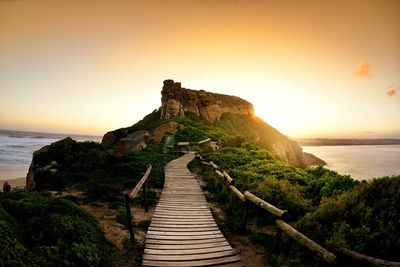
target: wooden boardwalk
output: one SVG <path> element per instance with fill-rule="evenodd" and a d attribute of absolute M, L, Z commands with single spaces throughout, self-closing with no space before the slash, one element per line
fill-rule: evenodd
<path fill-rule="evenodd" d="M 172 161 L 165 166 L 165 185 L 158 204 L 153 215 L 151 223 L 147 233 L 145 249 L 143 257 L 143 266 L 168 266 L 172 267 L 195 266 L 243 266 L 235 251 L 226 240 L 220 231 L 207 205 L 207 202 L 198 182 L 194 176 L 187 168 L 187 164 L 194 159 L 195 155 L 190 153 Z"/>

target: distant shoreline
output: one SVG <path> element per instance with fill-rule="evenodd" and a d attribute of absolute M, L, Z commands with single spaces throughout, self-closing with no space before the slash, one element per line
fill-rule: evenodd
<path fill-rule="evenodd" d="M 343 146 L 364 145 L 400 145 L 400 139 L 341 139 L 321 138 L 297 138 L 299 139 L 295 139 L 301 147 L 302 146 Z"/>
<path fill-rule="evenodd" d="M 4 190 L 3 189 L 3 186 L 5 182 L 8 182 L 11 186 L 11 188 L 22 186 L 25 186 L 26 184 L 26 178 L 24 177 L 20 177 L 22 178 L 10 179 L 4 180 L 0 180 L 0 191 Z"/>

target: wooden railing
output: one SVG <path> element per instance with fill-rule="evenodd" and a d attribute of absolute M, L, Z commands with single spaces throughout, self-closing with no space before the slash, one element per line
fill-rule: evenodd
<path fill-rule="evenodd" d="M 177 145 L 176 153 L 177 157 L 179 152 L 187 151 L 187 152 L 191 151 L 191 145 L 197 145 L 199 146 L 203 144 L 211 142 L 211 138 L 207 138 L 207 139 L 199 141 L 194 141 L 178 142 Z M 186 150 L 182 150 L 182 147 L 186 148 L 184 149 Z"/>
<path fill-rule="evenodd" d="M 260 208 L 265 210 L 276 217 L 277 217 L 275 223 L 278 229 L 275 236 L 277 238 L 275 246 L 276 248 L 283 233 L 286 234 L 299 244 L 305 247 L 329 265 L 335 265 L 337 261 L 337 258 L 335 254 L 329 251 L 288 224 L 288 223 L 284 221 L 290 219 L 288 212 L 280 209 L 260 198 L 248 191 L 241 193 L 235 186 L 235 180 L 227 173 L 219 168 L 220 167 L 211 161 L 208 162 L 201 157 L 201 155 L 197 154 L 197 158 L 201 161 L 203 172 L 206 167 L 210 171 L 216 174 L 214 177 L 215 187 L 217 187 L 218 182 L 223 182 L 224 188 L 224 192 L 230 190 L 232 195 L 237 197 L 244 204 L 243 217 L 241 225 L 241 229 L 245 231 L 247 223 L 249 208 L 249 203 L 253 203 Z M 391 266 L 396 267 L 400 267 L 400 262 L 392 262 L 375 258 L 341 247 L 337 252 L 344 256 L 349 258 L 354 261 L 371 266 L 376 266 L 387 267 Z"/>
<path fill-rule="evenodd" d="M 131 192 L 127 191 L 128 192 L 124 192 L 124 197 L 126 209 L 127 221 L 127 227 L 130 235 L 130 239 L 132 244 L 135 244 L 135 237 L 132 222 L 132 215 L 130 207 L 130 202 L 137 197 L 141 189 L 143 188 L 143 204 L 146 212 L 148 212 L 147 193 L 150 189 L 151 183 L 151 173 L 152 167 L 150 164 L 145 173 L 135 187 Z"/>

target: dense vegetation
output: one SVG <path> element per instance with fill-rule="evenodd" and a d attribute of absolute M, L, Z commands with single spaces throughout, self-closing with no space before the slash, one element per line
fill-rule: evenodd
<path fill-rule="evenodd" d="M 84 192 L 89 200 L 112 201 L 118 200 L 121 196 L 121 192 L 126 189 L 132 189 L 141 177 L 147 168 L 148 164 L 153 164 L 152 176 L 156 185 L 161 186 L 163 182 L 163 166 L 172 159 L 171 155 L 161 153 L 161 148 L 156 145 L 147 148 L 141 151 L 133 151 L 120 158 L 117 158 L 106 151 L 106 150 L 101 144 L 93 142 L 76 142 L 68 138 L 52 144 L 48 148 L 46 152 L 38 153 L 35 157 L 36 164 L 44 165 L 48 162 L 55 160 L 57 163 L 57 171 L 53 172 L 50 170 L 39 172 L 35 175 L 35 190 L 39 191 L 46 190 L 66 190 L 73 187 Z"/>
<path fill-rule="evenodd" d="M 331 250 L 336 251 L 341 246 L 345 246 L 351 249 L 368 255 L 395 261 L 400 261 L 400 208 L 398 204 L 400 200 L 400 177 L 388 177 L 377 179 L 369 183 L 352 180 L 349 176 L 343 176 L 322 167 L 310 168 L 303 170 L 281 162 L 273 157 L 269 152 L 249 143 L 244 142 L 231 147 L 227 147 L 215 152 L 203 153 L 206 158 L 215 162 L 223 169 L 228 171 L 230 175 L 236 179 L 236 185 L 242 192 L 248 190 L 263 199 L 283 209 L 287 210 L 292 217 L 294 226 L 300 231 Z M 321 262 L 312 259 L 309 253 L 286 238 L 280 249 L 280 253 L 273 257 L 269 257 L 270 264 L 277 265 L 298 266 L 302 264 L 318 266 Z M 252 215 L 259 225 L 268 225 L 273 222 L 273 218 L 259 209 L 253 209 Z M 231 215 L 229 223 L 236 226 L 241 222 L 236 219 L 241 218 L 239 206 L 237 202 L 234 208 L 226 204 L 226 211 Z M 213 179 L 207 178 L 209 190 L 214 192 L 222 203 L 227 200 L 218 190 L 213 190 Z M 255 240 L 264 244 L 273 243 L 272 239 L 261 238 L 255 234 Z"/>
<path fill-rule="evenodd" d="M 44 193 L 40 194 L 30 194 L 22 192 L 0 193 L 0 266 L 101 266 L 107 264 L 110 253 L 110 247 L 105 240 L 98 223 L 93 217 L 73 203 L 63 199 L 55 199 Z"/>

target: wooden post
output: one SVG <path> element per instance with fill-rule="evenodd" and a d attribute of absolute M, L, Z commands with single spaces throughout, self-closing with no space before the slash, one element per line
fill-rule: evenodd
<path fill-rule="evenodd" d="M 244 232 L 246 231 L 247 222 L 248 218 L 249 205 L 249 201 L 246 199 L 244 202 L 244 206 L 243 219 L 241 227 L 241 231 Z"/>
<path fill-rule="evenodd" d="M 274 245 L 273 246 L 273 250 L 274 252 L 278 252 L 279 247 L 282 235 L 282 231 L 279 227 L 276 232 Z"/>
<path fill-rule="evenodd" d="M 128 194 L 126 193 L 125 192 L 124 196 L 126 208 L 127 226 L 130 236 L 130 238 L 132 245 L 135 245 L 135 238 L 132 223 L 132 217 L 130 207 L 130 198 Z"/>
<path fill-rule="evenodd" d="M 146 181 L 144 186 L 143 187 L 143 193 L 144 203 L 145 211 L 148 212 L 147 197 L 147 187 L 146 183 L 148 183 L 148 181 Z"/>
<path fill-rule="evenodd" d="M 150 191 L 151 183 L 151 172 L 150 172 L 148 177 L 147 180 L 147 191 L 149 192 Z"/>
<path fill-rule="evenodd" d="M 233 204 L 232 206 L 232 204 L 233 192 L 228 192 L 228 208 L 231 213 L 232 211 Z"/>
<path fill-rule="evenodd" d="M 223 187 L 223 196 L 226 197 L 227 189 L 227 184 L 224 180 L 222 185 Z"/>

